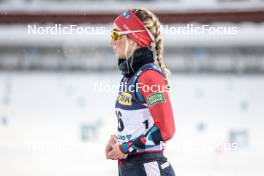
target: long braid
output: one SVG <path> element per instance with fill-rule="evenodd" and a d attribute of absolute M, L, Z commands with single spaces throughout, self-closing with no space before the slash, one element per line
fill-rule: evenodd
<path fill-rule="evenodd" d="M 146 9 L 142 8 L 138 9 L 133 9 L 133 11 L 142 21 L 146 27 L 152 34 L 154 37 L 156 49 L 157 61 L 163 72 L 167 83 L 168 85 L 168 77 L 170 73 L 169 69 L 168 69 L 164 63 L 163 58 L 163 41 L 161 35 L 160 23 L 158 19 L 153 13 Z"/>

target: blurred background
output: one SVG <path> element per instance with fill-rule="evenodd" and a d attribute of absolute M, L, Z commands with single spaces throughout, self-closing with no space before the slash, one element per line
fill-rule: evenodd
<path fill-rule="evenodd" d="M 176 135 L 167 144 L 166 154 L 173 165 L 177 176 L 199 175 L 204 176 L 262 176 L 264 172 L 262 162 L 263 156 L 264 95 L 264 0 L 147 0 L 141 1 L 111 0 L 0 0 L 0 176 L 85 176 L 89 175 L 104 176 L 117 175 L 117 162 L 104 159 L 104 148 L 109 136 L 115 132 L 117 126 L 114 110 L 114 105 L 117 92 L 109 89 L 120 82 L 121 76 L 117 68 L 117 61 L 111 47 L 110 32 L 114 18 L 126 9 L 144 7 L 154 12 L 159 18 L 163 26 L 162 31 L 165 46 L 164 59 L 172 73 L 170 79 L 172 90 L 170 94 L 176 122 Z M 192 32 L 188 26 L 199 27 L 204 25 L 210 26 L 212 30 L 204 32 Z M 61 32 L 63 28 L 68 28 L 72 25 L 80 30 Z M 186 27 L 185 30 L 177 31 L 180 27 Z M 224 29 L 217 33 L 216 28 Z"/>

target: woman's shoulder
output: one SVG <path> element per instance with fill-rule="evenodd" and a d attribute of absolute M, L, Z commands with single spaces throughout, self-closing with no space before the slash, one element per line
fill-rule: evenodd
<path fill-rule="evenodd" d="M 138 79 L 138 83 L 139 82 L 144 84 L 145 83 L 153 82 L 151 83 L 165 83 L 165 77 L 159 72 L 155 70 L 149 69 L 151 70 L 147 70 L 143 72 L 142 72 Z"/>

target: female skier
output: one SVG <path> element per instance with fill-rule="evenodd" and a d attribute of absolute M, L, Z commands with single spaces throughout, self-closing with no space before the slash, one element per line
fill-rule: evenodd
<path fill-rule="evenodd" d="M 168 82 L 167 78 L 168 72 L 163 62 L 163 46 L 160 30 L 160 22 L 154 14 L 145 9 L 129 9 L 123 13 L 114 20 L 114 25 L 112 33 L 112 45 L 118 60 L 118 66 L 123 75 L 120 85 L 119 92 L 115 106 L 118 123 L 118 130 L 116 135 L 111 135 L 105 149 L 106 159 L 118 160 L 118 166 L 119 176 L 173 176 L 175 175 L 172 167 L 163 153 L 165 142 L 172 138 L 175 132 L 175 128 L 172 108 L 168 94 Z"/>

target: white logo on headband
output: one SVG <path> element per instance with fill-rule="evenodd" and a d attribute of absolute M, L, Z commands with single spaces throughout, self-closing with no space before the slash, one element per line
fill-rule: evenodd
<path fill-rule="evenodd" d="M 122 16 L 124 16 L 125 19 L 129 19 L 130 17 L 129 11 L 128 10 L 124 12 L 123 11 Z"/>

